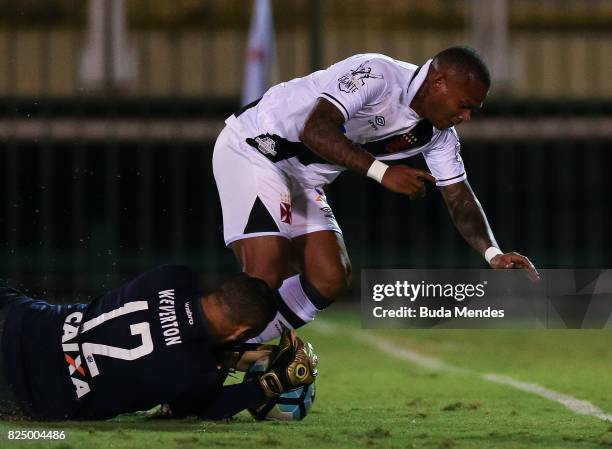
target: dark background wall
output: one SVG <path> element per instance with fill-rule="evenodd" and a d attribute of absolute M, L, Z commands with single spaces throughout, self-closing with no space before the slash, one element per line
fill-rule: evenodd
<path fill-rule="evenodd" d="M 238 271 L 233 258 L 222 242 L 220 209 L 211 169 L 212 141 L 78 140 L 6 140 L 0 143 L 0 204 L 4 205 L 0 214 L 0 276 L 35 293 L 70 299 L 86 297 L 114 286 L 134 274 L 158 264 L 174 262 L 187 264 L 201 272 L 205 288 L 213 288 L 220 280 Z M 525 253 L 541 268 L 582 267 L 612 267 L 612 245 L 606 231 L 612 227 L 609 198 L 612 189 L 606 175 L 612 161 L 611 140 L 580 140 L 556 139 L 531 141 L 525 138 L 501 141 L 465 140 L 461 149 L 470 181 L 486 211 L 502 249 Z M 438 189 L 431 187 L 426 198 L 414 201 L 387 191 L 373 181 L 345 172 L 327 191 L 332 206 L 341 225 L 356 274 L 360 268 L 483 268 L 484 260 L 466 245 L 451 223 Z M 423 161 L 415 158 L 411 163 L 422 167 Z"/>
<path fill-rule="evenodd" d="M 0 223 L 0 277 L 40 295 L 67 300 L 86 299 L 154 265 L 172 262 L 189 264 L 199 272 L 207 290 L 238 270 L 231 254 L 222 244 L 219 206 L 210 166 L 212 146 L 225 118 L 237 107 L 243 83 L 252 1 L 196 0 L 121 0 L 99 2 L 76 0 L 47 0 L 43 2 L 0 0 Z M 355 53 L 380 52 L 418 65 L 447 46 L 470 43 L 486 57 L 494 78 L 493 88 L 482 115 L 459 128 L 469 179 L 484 206 L 502 248 L 526 253 L 540 267 L 611 267 L 609 184 L 607 177 L 612 139 L 612 32 L 612 0 L 576 0 L 491 2 L 487 0 L 387 0 L 383 9 L 379 0 L 271 0 L 276 51 L 275 82 L 303 75 Z M 484 267 L 483 259 L 468 248 L 452 226 L 439 193 L 432 187 L 426 199 L 413 202 L 384 190 L 374 182 L 346 172 L 327 191 L 343 231 L 356 273 L 363 267 L 407 268 Z M 493 20 L 491 5 L 504 4 L 506 20 Z M 87 61 L 99 63 L 96 70 L 84 70 Z"/>

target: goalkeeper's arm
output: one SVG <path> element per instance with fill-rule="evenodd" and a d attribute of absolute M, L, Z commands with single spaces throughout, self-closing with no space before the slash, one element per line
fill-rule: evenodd
<path fill-rule="evenodd" d="M 199 413 L 200 419 L 215 420 L 227 419 L 248 408 L 253 408 L 265 400 L 264 393 L 256 379 L 249 379 L 242 383 L 224 386 L 220 395 L 203 411 Z"/>
<path fill-rule="evenodd" d="M 168 404 L 162 406 L 162 414 L 157 417 L 172 418 L 180 418 L 188 416 L 198 416 L 202 419 L 211 420 L 217 420 L 228 419 L 247 408 L 254 408 L 259 404 L 265 400 L 265 396 L 256 379 L 250 379 L 242 383 L 224 386 L 220 389 L 218 394 L 213 398 L 208 397 L 204 400 L 191 397 L 183 401 L 179 401 Z"/>
<path fill-rule="evenodd" d="M 266 350 L 270 358 L 270 365 L 267 371 L 247 380 L 240 384 L 223 386 L 219 394 L 203 410 L 201 405 L 190 402 L 185 408 L 178 404 L 171 405 L 172 415 L 177 416 L 198 415 L 201 419 L 214 420 L 227 419 L 245 409 L 261 407 L 268 399 L 299 387 L 311 384 L 317 376 L 316 368 L 318 360 L 310 344 L 303 342 L 295 335 L 295 331 L 284 330 L 278 345 L 270 353 L 269 346 Z M 195 413 L 189 410 L 192 407 L 199 407 Z"/>

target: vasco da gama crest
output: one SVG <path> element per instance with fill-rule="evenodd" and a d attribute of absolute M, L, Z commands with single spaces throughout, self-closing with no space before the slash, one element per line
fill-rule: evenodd
<path fill-rule="evenodd" d="M 371 67 L 368 66 L 369 61 L 366 61 L 354 69 L 338 78 L 338 86 L 341 91 L 348 93 L 355 93 L 359 88 L 365 84 L 364 80 L 365 78 L 384 79 L 383 75 L 373 74 Z"/>

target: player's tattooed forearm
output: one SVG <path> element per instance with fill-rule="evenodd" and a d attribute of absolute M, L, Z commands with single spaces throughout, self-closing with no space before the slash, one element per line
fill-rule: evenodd
<path fill-rule="evenodd" d="M 361 174 L 366 174 L 369 167 L 372 163 L 374 158 L 360 146 L 352 142 L 345 137 L 326 120 L 315 119 L 308 129 L 308 134 L 304 143 L 314 152 L 328 161 L 345 167 Z"/>
<path fill-rule="evenodd" d="M 489 247 L 496 244 L 495 240 L 483 210 L 466 181 L 442 188 L 441 190 L 452 219 L 457 229 L 466 241 L 471 246 L 479 252 L 483 252 Z"/>
<path fill-rule="evenodd" d="M 373 156 L 357 144 L 352 142 L 343 135 L 340 130 L 344 118 L 337 108 L 326 100 L 320 99 L 307 121 L 300 137 L 303 143 L 314 152 L 329 162 L 342 166 L 361 174 L 365 174 L 374 160 Z"/>

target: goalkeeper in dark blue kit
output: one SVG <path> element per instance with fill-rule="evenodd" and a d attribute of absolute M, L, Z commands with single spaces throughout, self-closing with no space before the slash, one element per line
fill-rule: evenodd
<path fill-rule="evenodd" d="M 212 293 L 204 296 L 199 289 L 195 273 L 182 266 L 163 266 L 143 274 L 119 288 L 94 299 L 90 304 L 55 305 L 32 299 L 9 287 L 0 287 L 0 334 L 2 349 L 0 353 L 0 412 L 4 418 L 28 418 L 38 420 L 75 420 L 108 419 L 119 414 L 150 409 L 160 404 L 169 404 L 174 416 L 197 415 L 204 419 L 223 419 L 293 389 L 313 382 L 316 375 L 316 358 L 310 346 L 288 331 L 283 334 L 279 345 L 271 349 L 269 370 L 241 384 L 223 386 L 227 369 L 227 348 L 259 334 L 276 314 L 272 292 L 263 281 L 245 276 L 228 281 Z"/>

